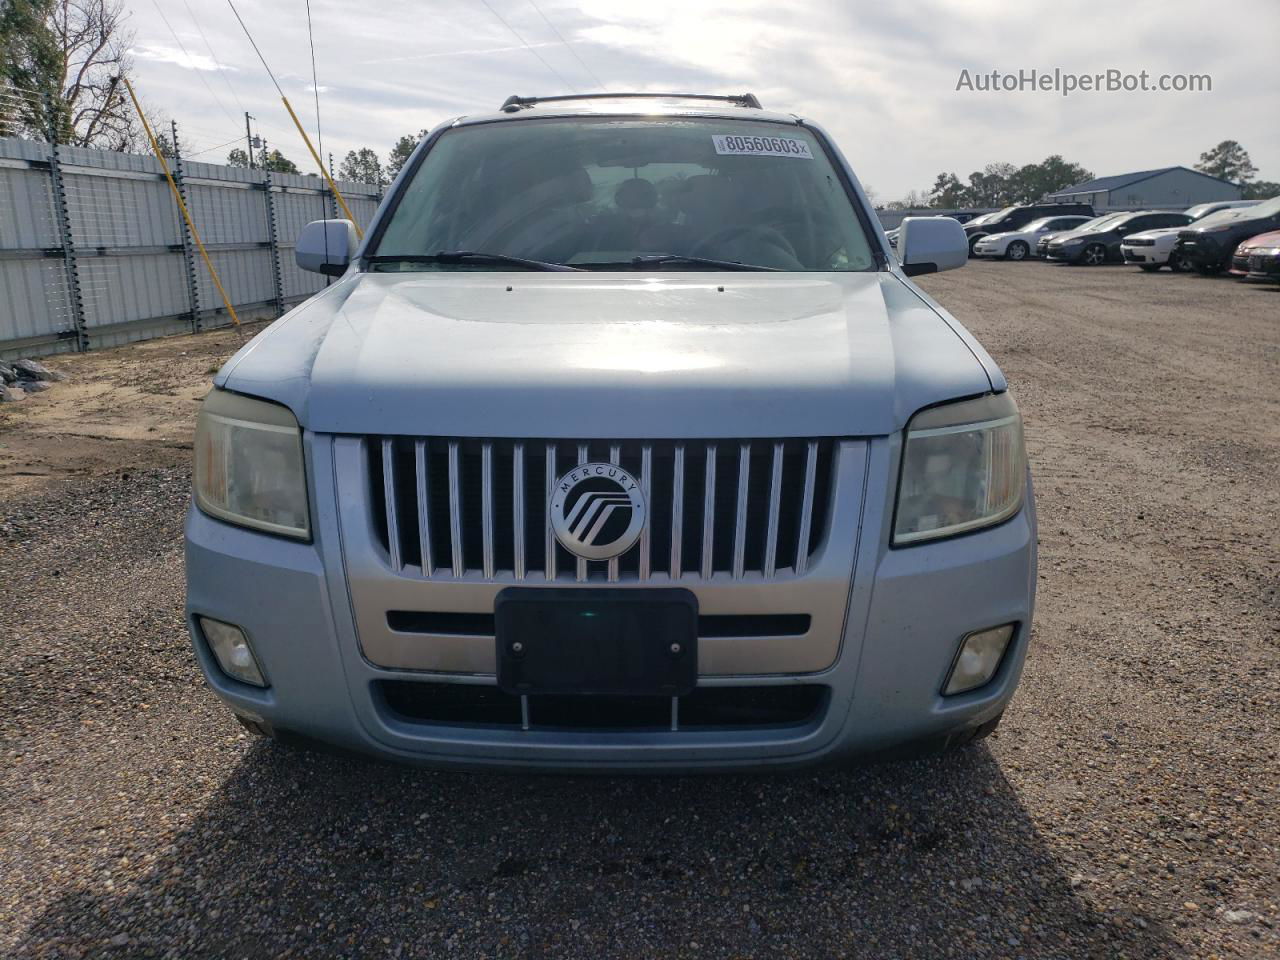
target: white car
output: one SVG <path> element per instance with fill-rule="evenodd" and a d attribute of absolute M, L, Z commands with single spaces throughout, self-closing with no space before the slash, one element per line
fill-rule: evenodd
<path fill-rule="evenodd" d="M 1025 259 L 1035 251 L 1037 240 L 1046 233 L 1074 229 L 1093 218 L 1080 215 L 1041 217 L 1018 230 L 987 235 L 976 241 L 973 252 L 976 257 L 1001 258 L 1018 261 Z"/>
<path fill-rule="evenodd" d="M 1147 272 L 1155 272 L 1167 264 L 1173 272 L 1188 272 L 1194 269 L 1183 253 L 1174 254 L 1179 232 L 1186 227 L 1173 227 L 1143 231 L 1124 237 L 1121 247 L 1121 252 L 1126 263 L 1132 263 Z M 1253 206 L 1260 200 L 1242 200 L 1238 201 L 1220 201 L 1201 204 L 1188 208 L 1185 212 L 1194 222 L 1224 209 Z"/>

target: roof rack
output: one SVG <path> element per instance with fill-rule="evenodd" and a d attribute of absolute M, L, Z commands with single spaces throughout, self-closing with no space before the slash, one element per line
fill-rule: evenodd
<path fill-rule="evenodd" d="M 747 108 L 762 109 L 759 99 L 752 93 L 725 95 L 670 93 L 623 92 L 625 93 L 603 93 L 562 95 L 542 97 L 522 97 L 514 94 L 506 99 L 500 109 L 505 112 L 515 112 L 542 103 L 599 99 L 667 99 L 704 100 L 726 102 Z"/>

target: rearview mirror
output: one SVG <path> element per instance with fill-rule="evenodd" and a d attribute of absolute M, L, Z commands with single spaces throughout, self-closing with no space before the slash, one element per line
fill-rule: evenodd
<path fill-rule="evenodd" d="M 358 239 L 353 222 L 344 219 L 312 221 L 305 226 L 299 235 L 295 249 L 295 261 L 298 267 L 304 270 L 332 276 L 341 276 L 347 269 L 358 246 Z"/>
<path fill-rule="evenodd" d="M 968 241 L 960 222 L 950 217 L 907 217 L 901 223 L 897 246 L 904 273 L 909 276 L 939 272 L 964 266 L 968 258 Z"/>

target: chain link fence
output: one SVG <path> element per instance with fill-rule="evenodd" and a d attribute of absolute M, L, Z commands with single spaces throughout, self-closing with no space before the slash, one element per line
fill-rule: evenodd
<path fill-rule="evenodd" d="M 209 329 L 230 323 L 230 318 L 193 243 L 158 161 L 152 156 L 115 153 L 0 136 L 0 359 L 100 348 L 165 335 Z M 169 164 L 228 296 L 242 319 L 273 318 L 324 287 L 327 278 L 298 270 L 292 251 L 299 231 L 308 221 L 336 216 L 334 200 L 323 179 L 182 160 L 180 152 Z M 342 182 L 338 185 L 360 226 L 367 227 L 382 197 L 375 185 Z"/>

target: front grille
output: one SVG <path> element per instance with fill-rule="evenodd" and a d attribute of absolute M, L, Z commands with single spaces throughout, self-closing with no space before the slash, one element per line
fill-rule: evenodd
<path fill-rule="evenodd" d="M 494 685 L 385 680 L 375 683 L 383 708 L 400 721 L 438 725 L 535 730 L 570 729 L 584 731 L 683 731 L 703 729 L 762 729 L 803 725 L 817 719 L 827 700 L 828 688 L 817 684 L 696 687 L 689 695 L 677 698 L 621 696 L 543 695 L 523 698 L 505 693 Z"/>
<path fill-rule="evenodd" d="M 775 577 L 802 574 L 827 533 L 833 478 L 835 442 L 829 439 L 694 441 L 538 441 L 395 437 L 366 440 L 374 528 L 394 572 L 433 579 L 645 581 L 657 576 L 711 579 L 714 575 Z M 576 463 L 614 462 L 640 479 L 649 517 L 638 543 L 617 559 L 590 562 L 573 556 L 556 540 L 548 518 L 549 491 L 553 482 Z"/>

